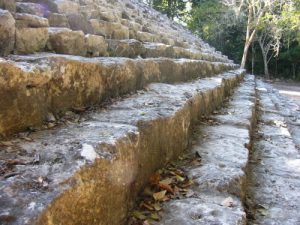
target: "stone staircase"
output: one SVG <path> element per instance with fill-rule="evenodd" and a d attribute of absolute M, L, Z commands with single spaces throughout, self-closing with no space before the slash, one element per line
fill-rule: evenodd
<path fill-rule="evenodd" d="M 153 172 L 191 149 L 202 156 L 204 166 L 186 169 L 197 184 L 194 191 L 200 196 L 176 203 L 168 202 L 160 224 L 217 224 L 246 224 L 245 208 L 247 191 L 245 185 L 247 178 L 248 151 L 252 145 L 251 135 L 256 124 L 256 94 L 254 77 L 247 74 L 229 59 L 177 24 L 138 1 L 98 0 L 0 0 L 0 71 L 0 224 L 14 224 L 18 225 L 33 224 L 62 224 L 66 225 L 99 224 L 115 225 L 126 224 L 131 210 L 135 207 L 138 196 Z M 224 100 L 230 96 L 232 100 L 228 108 L 223 108 L 220 114 L 213 117 L 218 122 L 218 126 L 198 126 L 202 116 L 208 116 L 223 105 Z M 201 214 L 202 221 L 196 221 L 186 213 L 189 209 L 195 211 L 204 210 L 221 212 L 211 220 L 209 214 Z M 229 196 L 233 199 L 237 208 L 219 207 L 218 201 Z M 197 136 L 197 144 L 192 144 L 193 129 L 199 129 L 208 134 L 205 138 Z"/>

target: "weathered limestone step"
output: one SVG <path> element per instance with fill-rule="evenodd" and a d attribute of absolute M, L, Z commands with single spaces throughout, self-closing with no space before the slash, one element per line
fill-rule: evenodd
<path fill-rule="evenodd" d="M 94 34 L 99 35 L 101 35 L 108 39 L 129 39 L 129 28 L 125 26 L 120 23 L 114 22 L 109 22 L 102 20 L 92 19 L 89 21 L 90 23 Z"/>
<path fill-rule="evenodd" d="M 0 199 L 0 220 L 9 218 L 10 224 L 26 225 L 41 224 L 58 224 L 71 225 L 75 224 L 106 225 L 120 225 L 125 223 L 128 211 L 132 208 L 137 194 L 147 181 L 150 174 L 170 160 L 182 153 L 188 146 L 190 132 L 197 118 L 210 113 L 221 104 L 223 100 L 232 90 L 242 78 L 244 70 L 237 70 L 214 77 L 197 80 L 192 82 L 172 85 L 160 83 L 149 85 L 146 90 L 114 104 L 106 110 L 94 112 L 84 117 L 80 123 L 34 133 L 26 137 L 26 141 L 21 139 L 15 139 L 5 143 L 0 153 L 1 163 Z"/>
<path fill-rule="evenodd" d="M 48 13 L 46 8 L 42 5 L 37 3 L 25 2 L 16 2 L 16 12 L 21 13 L 26 13 L 42 17 Z"/>
<path fill-rule="evenodd" d="M 32 54 L 32 53 L 44 51 L 44 50 L 49 38 L 48 29 L 49 23 L 48 25 L 48 20 L 42 17 L 34 15 L 23 13 L 16 13 L 14 16 L 15 20 L 16 30 L 16 34 L 15 38 L 16 40 L 15 49 L 15 53 L 20 54 Z"/>
<path fill-rule="evenodd" d="M 247 204 L 249 205 L 253 220 L 249 220 L 249 224 L 266 225 L 266 224 L 283 225 L 289 225 L 300 224 L 300 218 L 299 214 L 300 206 L 299 202 L 300 192 L 300 173 L 299 169 L 300 161 L 300 155 L 293 141 L 284 117 L 284 112 L 279 109 L 272 99 L 276 98 L 277 93 L 268 90 L 264 83 L 260 81 L 258 83 L 258 90 L 260 101 L 260 115 L 258 127 L 258 131 L 251 156 L 248 172 L 249 176 L 247 187 L 248 187 L 248 195 Z"/>
<path fill-rule="evenodd" d="M 180 47 L 172 46 L 161 43 L 146 42 L 144 43 L 134 39 L 124 40 L 113 40 L 109 39 L 111 40 L 106 40 L 108 44 L 110 56 L 114 56 L 134 58 L 138 57 L 149 58 L 163 57 L 174 58 L 184 58 L 202 60 L 212 61 L 219 62 L 230 62 L 229 60 L 219 56 L 211 54 L 204 53 L 198 50 L 194 49 L 188 49 Z"/>
<path fill-rule="evenodd" d="M 153 224 L 174 225 L 180 225 L 184 224 L 195 225 L 219 224 L 220 225 L 244 225 L 247 223 L 246 218 L 246 214 L 243 207 L 243 200 L 245 193 L 245 169 L 248 162 L 248 151 L 247 146 L 250 146 L 251 140 L 251 125 L 255 119 L 255 77 L 248 75 L 243 83 L 234 94 L 227 107 L 221 110 L 219 114 L 212 117 L 214 125 L 205 125 L 200 127 L 201 135 L 197 134 L 196 140 L 192 148 L 193 152 L 201 156 L 201 166 L 189 166 L 186 170 L 190 178 L 196 183 L 193 187 L 193 196 L 177 200 L 172 200 L 164 205 L 164 211 L 162 221 Z"/>
<path fill-rule="evenodd" d="M 269 92 L 275 92 L 276 94 L 271 95 L 272 102 L 275 104 L 276 108 L 280 113 L 280 115 L 284 116 L 286 122 L 290 133 L 297 148 L 300 150 L 300 106 L 292 100 L 291 100 L 285 96 L 279 94 L 277 90 L 268 85 L 266 85 L 266 89 L 267 88 Z"/>
<path fill-rule="evenodd" d="M 15 43 L 15 21 L 13 17 L 9 12 L 10 11 L 0 9 L 0 25 L 1 23 L 0 30 L 0 56 L 9 54 L 13 51 Z"/>
<path fill-rule="evenodd" d="M 3 135 L 13 133 L 31 127 L 39 126 L 45 121 L 46 115 L 50 112 L 56 115 L 69 109 L 79 107 L 86 107 L 98 104 L 109 98 L 118 96 L 130 93 L 142 88 L 147 84 L 153 82 L 166 82 L 171 83 L 190 80 L 201 77 L 213 76 L 232 69 L 237 68 L 236 64 L 216 63 L 197 60 L 179 59 L 181 60 L 165 59 L 137 59 L 135 60 L 123 58 L 88 58 L 72 56 L 49 54 L 39 54 L 30 56 L 12 56 L 10 60 L 1 59 L 0 64 L 0 93 L 1 97 L 0 102 L 0 134 Z"/>
<path fill-rule="evenodd" d="M 0 13 L 0 25 L 6 29 L 0 31 L 0 33 L 7 33 L 9 34 L 14 32 L 14 22 L 12 17 L 9 22 L 7 16 L 11 17 L 18 13 L 47 18 L 51 27 L 69 28 L 71 33 L 66 37 L 71 36 L 76 36 L 69 42 L 74 42 L 77 36 L 79 43 L 79 48 L 82 48 L 82 35 L 76 35 L 76 32 L 82 32 L 85 34 L 102 36 L 106 39 L 113 39 L 117 40 L 126 39 L 136 39 L 142 42 L 153 42 L 157 43 L 161 42 L 168 45 L 174 46 L 171 53 L 178 57 L 183 57 L 187 56 L 194 59 L 209 59 L 226 62 L 231 62 L 225 56 L 208 45 L 181 26 L 171 21 L 164 16 L 143 4 L 136 1 L 122 1 L 118 0 L 114 1 L 90 0 L 71 1 L 67 0 L 20 0 L 16 2 L 15 0 L 0 0 L 0 8 L 7 10 L 5 14 Z M 30 54 L 34 52 L 42 52 L 45 47 L 44 43 L 47 37 L 45 30 L 40 27 L 27 27 L 25 28 L 17 29 L 19 35 L 4 35 L 0 36 L 0 56 L 6 56 L 14 51 L 15 54 Z M 68 46 L 69 41 L 65 41 L 66 47 L 50 49 L 58 53 L 68 54 L 72 51 L 65 51 Z M 200 57 L 193 51 L 199 51 L 204 54 Z M 87 49 L 79 51 L 79 55 L 83 55 Z M 12 45 L 16 40 L 17 44 L 15 50 Z M 154 54 L 151 47 L 148 54 Z M 11 45 L 5 46 L 8 41 Z M 87 56 L 94 56 L 92 53 Z M 34 45 L 35 41 L 39 44 Z M 187 51 L 181 50 L 187 48 Z M 196 58 L 190 56 L 197 56 Z"/>

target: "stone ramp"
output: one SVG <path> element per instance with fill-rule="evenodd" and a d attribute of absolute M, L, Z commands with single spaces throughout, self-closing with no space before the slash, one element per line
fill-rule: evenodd
<path fill-rule="evenodd" d="M 174 84 L 150 84 L 145 90 L 114 104 L 107 109 L 98 110 L 85 114 L 78 123 L 47 130 L 35 132 L 29 135 L 1 143 L 1 157 L 0 214 L 1 224 L 98 224 L 122 224 L 126 221 L 128 212 L 133 206 L 137 194 L 146 183 L 151 173 L 179 155 L 188 147 L 190 132 L 197 119 L 212 112 L 215 108 L 220 106 L 224 98 L 230 94 L 232 90 L 242 78 L 244 71 L 236 70 L 212 77 L 201 79 L 186 83 Z M 244 138 L 247 143 L 250 139 Z"/>
<path fill-rule="evenodd" d="M 168 203 L 165 203 L 161 221 L 152 224 L 176 225 L 221 224 L 232 225 L 241 224 L 247 224 L 246 213 L 243 206 L 245 195 L 246 168 L 248 161 L 248 152 L 251 145 L 251 135 L 255 122 L 256 114 L 255 110 L 256 106 L 255 85 L 254 76 L 247 75 L 243 83 L 235 92 L 227 107 L 221 110 L 222 111 L 210 119 L 214 121 L 213 125 L 203 125 L 197 129 L 202 131 L 200 135 L 195 136 L 195 141 L 192 147 L 192 151 L 201 157 L 201 166 L 187 166 L 186 172 L 195 184 L 192 186 L 193 196 L 177 200 L 172 200 Z"/>
<path fill-rule="evenodd" d="M 237 68 L 237 65 L 229 63 L 211 62 L 199 60 L 183 59 L 156 58 L 140 59 L 96 57 L 92 58 L 44 53 L 40 54 L 24 56 L 10 56 L 8 60 L 0 60 L 0 75 L 2 78 L 0 81 L 1 92 L 0 109 L 0 134 L 4 136 L 33 127 L 40 127 L 46 121 L 50 113 L 58 118 L 65 112 L 74 108 L 91 107 L 102 103 L 112 98 L 132 93 L 144 87 L 151 82 L 161 82 L 172 83 L 191 80 L 201 77 L 213 76 L 229 70 Z"/>
<path fill-rule="evenodd" d="M 300 224 L 299 209 L 300 181 L 299 183 L 300 172 L 299 168 L 300 162 L 300 156 L 299 151 L 294 144 L 293 137 L 289 131 L 289 123 L 286 119 L 288 115 L 293 116 L 292 114 L 289 114 L 289 107 L 282 107 L 286 102 L 280 100 L 279 95 L 263 82 L 258 81 L 258 90 L 260 105 L 260 114 L 256 139 L 250 159 L 249 169 L 248 192 L 249 197 L 247 203 L 250 208 L 251 219 L 248 224 L 256 224 L 289 225 Z"/>

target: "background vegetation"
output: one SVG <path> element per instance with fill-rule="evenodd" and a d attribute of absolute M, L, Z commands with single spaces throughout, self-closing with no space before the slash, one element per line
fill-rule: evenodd
<path fill-rule="evenodd" d="M 300 81 L 300 0 L 145 0 L 149 5 L 167 15 L 169 18 L 181 21 L 190 29 L 204 40 L 227 55 L 237 63 L 239 63 L 253 73 L 263 75 L 267 78 L 271 77 L 276 78 L 296 79 Z"/>

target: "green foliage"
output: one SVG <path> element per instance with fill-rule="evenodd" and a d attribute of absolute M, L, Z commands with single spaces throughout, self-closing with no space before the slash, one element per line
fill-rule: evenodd
<path fill-rule="evenodd" d="M 165 14 L 170 18 L 172 19 L 176 18 L 181 19 L 186 13 L 186 6 L 187 0 L 151 0 L 150 6 L 151 4 L 153 8 Z"/>
<path fill-rule="evenodd" d="M 218 50 L 227 55 L 237 63 L 240 63 L 243 53 L 245 42 L 245 37 L 247 22 L 247 6 L 241 7 L 242 11 L 237 18 L 236 8 L 229 7 L 224 4 L 224 0 L 144 0 L 155 9 L 165 14 L 172 19 L 178 19 L 185 22 L 188 28 Z M 270 41 L 274 38 L 274 42 L 269 42 L 272 46 L 268 56 L 275 53 L 271 52 L 277 50 L 279 54 L 275 57 L 271 58 L 269 65 L 270 74 L 274 77 L 280 77 L 300 79 L 300 0 L 291 0 L 279 1 L 275 0 L 271 6 L 272 10 L 266 11 L 257 27 L 257 38 L 261 35 L 267 32 Z M 254 41 L 250 50 L 247 65 L 248 70 L 252 70 L 251 66 L 255 65 L 254 71 L 258 74 L 264 74 L 264 64 L 262 58 L 262 53 L 257 42 Z M 188 2 L 192 8 L 188 13 L 187 8 Z"/>
<path fill-rule="evenodd" d="M 236 62 L 239 63 L 242 57 L 245 40 L 246 22 L 246 16 L 242 14 L 241 18 L 234 18 L 234 10 L 223 5 L 221 0 L 192 0 L 192 9 L 190 13 L 190 19 L 187 24 L 189 28 L 218 50 L 223 52 Z M 273 77 L 282 77 L 300 79 L 300 48 L 299 44 L 300 40 L 300 0 L 287 0 L 272 9 L 274 10 L 265 13 L 261 21 L 258 25 L 258 34 L 265 31 L 269 32 L 268 38 L 276 38 L 272 45 L 272 51 L 279 50 L 279 56 L 275 58 L 271 58 L 270 65 L 270 72 Z M 254 42 L 248 58 L 247 68 L 251 71 L 252 59 L 255 66 L 254 71 L 259 74 L 264 74 L 264 67 L 261 50 L 256 42 Z"/>
<path fill-rule="evenodd" d="M 243 31 L 244 27 L 243 23 L 236 23 L 233 17 L 233 12 L 222 4 L 219 0 L 193 0 L 193 7 L 191 11 L 191 18 L 188 22 L 188 27 L 206 41 L 217 49 L 221 51 L 225 54 L 239 63 L 243 53 L 244 37 Z"/>

